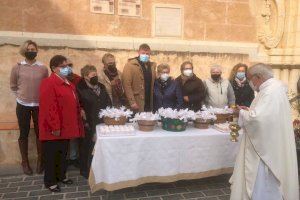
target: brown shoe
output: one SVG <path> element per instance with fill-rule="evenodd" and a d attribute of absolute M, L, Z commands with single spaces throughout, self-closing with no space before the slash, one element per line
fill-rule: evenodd
<path fill-rule="evenodd" d="M 37 155 L 38 156 L 37 159 L 37 165 L 36 170 L 37 174 L 42 174 L 44 170 L 44 163 L 43 156 L 42 145 L 41 140 L 40 142 L 38 138 L 36 138 Z"/>
<path fill-rule="evenodd" d="M 22 159 L 22 163 L 21 163 L 23 170 L 24 174 L 28 175 L 32 175 L 33 173 L 33 172 L 29 164 L 28 157 L 28 139 L 19 139 L 18 142 L 19 142 L 19 146 Z"/>

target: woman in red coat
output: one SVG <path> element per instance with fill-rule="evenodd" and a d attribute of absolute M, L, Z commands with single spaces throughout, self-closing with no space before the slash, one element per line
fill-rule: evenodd
<path fill-rule="evenodd" d="M 50 61 L 50 66 L 52 73 L 50 77 L 43 80 L 40 87 L 40 104 L 39 121 L 40 135 L 39 139 L 43 142 L 45 161 L 44 185 L 52 192 L 60 192 L 60 188 L 57 182 L 61 182 L 64 184 L 73 184 L 72 180 L 66 178 L 66 172 L 67 166 L 66 159 L 69 140 L 74 138 L 83 137 L 84 133 L 83 125 L 80 114 L 80 108 L 79 103 L 74 86 L 66 78 L 69 74 L 71 70 L 67 64 L 67 60 L 64 56 L 56 55 Z"/>

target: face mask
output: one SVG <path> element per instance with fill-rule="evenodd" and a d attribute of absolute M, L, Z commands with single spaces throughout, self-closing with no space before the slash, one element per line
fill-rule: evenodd
<path fill-rule="evenodd" d="M 60 72 L 59 73 L 62 77 L 66 77 L 72 73 L 72 69 L 68 66 L 67 66 L 63 68 L 60 68 Z"/>
<path fill-rule="evenodd" d="M 34 60 L 37 55 L 37 52 L 33 52 L 29 51 L 31 52 L 27 51 L 29 52 L 25 52 L 25 55 L 26 59 L 30 60 Z"/>
<path fill-rule="evenodd" d="M 245 72 L 237 72 L 236 77 L 237 78 L 240 80 L 243 80 L 245 77 Z"/>
<path fill-rule="evenodd" d="M 145 62 L 144 63 L 149 61 L 149 55 L 145 54 L 141 54 L 139 55 L 139 59 L 141 62 Z"/>
<path fill-rule="evenodd" d="M 254 85 L 252 81 L 249 81 L 249 85 L 252 89 L 254 91 L 258 91 L 258 90 Z"/>
<path fill-rule="evenodd" d="M 160 79 L 163 81 L 167 81 L 169 77 L 169 74 L 168 73 L 164 73 L 160 75 Z"/>
<path fill-rule="evenodd" d="M 115 73 L 117 72 L 116 64 L 115 63 L 113 64 L 107 65 L 107 68 L 110 72 Z"/>
<path fill-rule="evenodd" d="M 89 79 L 91 80 L 89 82 L 93 85 L 97 85 L 98 81 L 98 76 L 95 76 Z"/>
<path fill-rule="evenodd" d="M 193 72 L 193 70 L 191 69 L 187 69 L 183 71 L 183 74 L 188 77 L 192 76 Z"/>
<path fill-rule="evenodd" d="M 219 80 L 221 76 L 220 74 L 212 74 L 211 77 L 215 82 L 219 81 Z"/>

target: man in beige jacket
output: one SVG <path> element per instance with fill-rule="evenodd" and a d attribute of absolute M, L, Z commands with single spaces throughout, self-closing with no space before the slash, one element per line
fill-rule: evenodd
<path fill-rule="evenodd" d="M 153 111 L 153 88 L 156 75 L 155 73 L 156 67 L 156 63 L 150 61 L 150 56 L 151 50 L 148 44 L 143 44 L 139 46 L 138 57 L 133 58 L 128 60 L 128 61 L 124 68 L 122 76 L 122 80 L 126 96 L 129 102 L 130 107 L 134 112 Z"/>
<path fill-rule="evenodd" d="M 128 106 L 128 102 L 124 91 L 123 85 L 121 81 L 121 72 L 117 69 L 116 65 L 115 56 L 110 53 L 106 53 L 102 58 L 103 68 L 104 69 L 100 70 L 99 77 L 99 81 L 105 86 L 114 107 Z"/>

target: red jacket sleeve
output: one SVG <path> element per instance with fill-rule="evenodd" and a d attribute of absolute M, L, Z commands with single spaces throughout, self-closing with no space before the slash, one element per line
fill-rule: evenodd
<path fill-rule="evenodd" d="M 58 102 L 55 91 L 54 84 L 55 83 L 49 83 L 49 81 L 45 81 L 41 83 L 40 92 L 40 106 L 39 110 L 41 123 L 40 126 L 45 126 L 41 129 L 47 130 L 51 132 L 53 131 L 60 130 L 61 128 L 61 124 L 59 108 Z"/>

